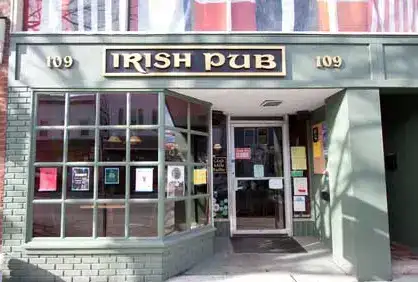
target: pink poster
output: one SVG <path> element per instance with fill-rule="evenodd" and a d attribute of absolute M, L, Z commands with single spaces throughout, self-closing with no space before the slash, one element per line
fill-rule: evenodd
<path fill-rule="evenodd" d="M 56 191 L 57 189 L 57 168 L 40 168 L 40 177 L 39 190 L 37 191 Z"/>
<path fill-rule="evenodd" d="M 251 158 L 251 148 L 235 148 L 235 159 L 248 160 L 252 159 Z"/>

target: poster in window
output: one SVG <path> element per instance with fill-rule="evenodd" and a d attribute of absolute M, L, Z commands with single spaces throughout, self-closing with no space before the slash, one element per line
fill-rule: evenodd
<path fill-rule="evenodd" d="M 294 179 L 293 177 L 294 195 L 297 196 L 307 196 L 308 194 L 308 182 L 306 177 L 295 177 Z"/>
<path fill-rule="evenodd" d="M 194 169 L 194 174 L 193 181 L 194 185 L 198 185 L 207 184 L 207 169 L 203 168 L 199 169 Z"/>
<path fill-rule="evenodd" d="M 57 191 L 57 177 L 58 169 L 56 168 L 40 168 L 40 175 L 39 190 L 37 191 L 46 191 L 44 192 L 51 191 Z"/>
<path fill-rule="evenodd" d="M 185 167 L 183 166 L 167 166 L 167 197 L 179 197 L 184 196 L 185 184 Z"/>
<path fill-rule="evenodd" d="M 327 135 L 324 131 L 325 128 L 324 123 L 317 123 L 319 124 L 315 124 L 312 128 L 312 146 L 313 150 L 314 168 L 314 173 L 317 174 L 323 174 L 326 168 L 325 150 L 324 145 L 325 141 L 326 142 L 323 137 Z"/>
<path fill-rule="evenodd" d="M 256 164 L 253 166 L 254 176 L 256 178 L 260 178 L 264 177 L 264 165 Z"/>
<path fill-rule="evenodd" d="M 240 160 L 250 160 L 251 158 L 251 148 L 235 148 L 235 159 Z"/>
<path fill-rule="evenodd" d="M 292 146 L 291 149 L 291 158 L 292 170 L 307 170 L 307 169 L 306 148 L 303 146 Z"/>
<path fill-rule="evenodd" d="M 153 174 L 154 168 L 136 168 L 135 173 L 135 191 L 138 192 L 153 192 Z"/>
<path fill-rule="evenodd" d="M 105 168 L 105 183 L 106 185 L 115 184 L 119 184 L 119 168 Z"/>
<path fill-rule="evenodd" d="M 88 167 L 73 167 L 72 170 L 72 175 L 71 190 L 74 191 L 89 191 L 89 176 L 90 176 Z"/>
<path fill-rule="evenodd" d="M 305 212 L 306 210 L 306 205 L 305 196 L 294 196 L 293 199 L 293 210 L 296 212 Z"/>
<path fill-rule="evenodd" d="M 225 157 L 214 157 L 213 160 L 213 172 L 216 173 L 227 173 L 227 165 L 226 167 L 227 158 Z"/>

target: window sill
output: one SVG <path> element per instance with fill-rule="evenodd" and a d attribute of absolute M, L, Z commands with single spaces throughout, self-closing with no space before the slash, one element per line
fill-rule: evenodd
<path fill-rule="evenodd" d="M 215 228 L 208 226 L 207 227 L 196 229 L 190 231 L 169 236 L 163 239 L 155 238 L 128 239 L 110 238 L 101 238 L 97 239 L 85 238 L 67 238 L 63 239 L 57 238 L 35 238 L 23 245 L 23 247 L 29 255 L 36 255 L 79 254 L 79 255 L 86 254 L 127 254 L 150 253 L 159 254 L 163 253 L 168 246 L 199 236 L 209 236 L 215 232 Z"/>

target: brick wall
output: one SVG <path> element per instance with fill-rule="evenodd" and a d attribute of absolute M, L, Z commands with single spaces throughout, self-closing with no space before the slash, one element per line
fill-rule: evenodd
<path fill-rule="evenodd" d="M 8 77 L 8 69 L 9 37 L 10 23 L 11 22 L 7 21 L 7 25 L 5 42 L 3 54 L 3 62 L 0 66 L 0 230 L 2 229 L 2 212 L 3 208 L 4 186 L 4 176 L 5 170 L 4 166 L 5 160 L 5 151 L 6 147 L 5 140 L 6 133 L 7 115 L 7 99 Z M 9 18 L 10 14 L 10 0 L 0 0 L 0 17 L 5 17 Z M 2 232 L 0 231 L 0 242 L 2 238 Z"/>

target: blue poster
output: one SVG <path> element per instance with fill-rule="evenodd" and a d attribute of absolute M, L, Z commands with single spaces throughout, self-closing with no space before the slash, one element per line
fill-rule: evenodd
<path fill-rule="evenodd" d="M 119 184 L 119 168 L 105 168 L 105 184 Z"/>

